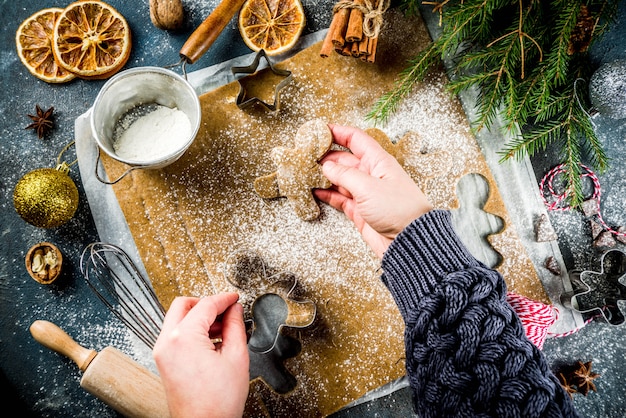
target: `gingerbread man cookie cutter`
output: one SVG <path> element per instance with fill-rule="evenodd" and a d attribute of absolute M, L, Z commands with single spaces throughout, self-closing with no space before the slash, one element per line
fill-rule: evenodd
<path fill-rule="evenodd" d="M 306 299 L 295 299 L 298 288 L 298 280 L 294 274 L 287 272 L 271 272 L 262 257 L 256 252 L 243 249 L 231 255 L 225 266 L 224 276 L 229 283 L 243 292 L 247 298 L 252 298 L 251 306 L 245 310 L 245 320 L 250 329 L 250 336 L 248 346 L 251 351 L 261 354 L 269 353 L 274 349 L 279 341 L 282 329 L 286 327 L 293 328 L 306 328 L 313 324 L 317 313 L 316 306 L 313 301 Z M 280 309 L 267 309 L 267 305 L 261 302 L 268 301 L 272 303 L 272 299 L 284 303 L 285 314 L 280 318 L 275 317 L 265 320 L 268 316 L 275 316 Z M 279 324 L 276 326 L 266 325 L 270 323 Z M 262 319 L 264 326 L 258 326 Z"/>
<path fill-rule="evenodd" d="M 601 257 L 601 266 L 600 271 L 587 270 L 570 272 L 570 278 L 574 291 L 563 293 L 560 298 L 563 305 L 568 308 L 584 313 L 601 315 L 610 325 L 622 325 L 625 321 L 624 313 L 619 306 L 619 301 L 626 301 L 626 253 L 616 249 L 612 249 L 605 252 Z"/>
<path fill-rule="evenodd" d="M 278 170 L 266 176 L 258 177 L 253 184 L 258 195 L 267 199 L 286 197 L 293 207 L 297 215 L 303 220 L 310 221 L 317 219 L 320 214 L 320 209 L 312 193 L 315 188 L 329 188 L 332 183 L 322 174 L 322 168 L 319 162 L 330 149 L 333 143 L 332 134 L 327 124 L 317 119 L 305 123 L 299 128 L 295 136 L 295 148 L 276 147 L 272 149 L 270 156 Z"/>
<path fill-rule="evenodd" d="M 278 111 L 280 107 L 280 91 L 291 82 L 293 78 L 291 71 L 276 68 L 272 63 L 265 51 L 262 48 L 256 55 L 252 63 L 248 66 L 233 66 L 231 69 L 232 74 L 236 77 L 239 84 L 239 92 L 236 99 L 236 105 L 241 109 L 245 109 L 254 105 L 258 104 L 270 111 Z M 239 74 L 252 75 L 260 71 L 261 58 L 265 59 L 267 66 L 272 73 L 283 78 L 275 87 L 274 94 L 273 103 L 269 103 L 256 96 L 251 97 L 247 97 L 247 91 L 245 85 L 242 81 L 246 77 L 238 77 Z"/>

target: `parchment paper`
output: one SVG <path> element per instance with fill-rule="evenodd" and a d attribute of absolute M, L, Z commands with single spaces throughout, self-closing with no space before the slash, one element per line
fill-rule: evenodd
<path fill-rule="evenodd" d="M 540 269 L 547 255 L 553 255 L 563 265 L 556 243 L 536 245 L 533 234 L 533 219 L 545 210 L 538 197 L 538 188 L 528 161 L 524 161 L 520 164 L 494 165 L 494 156 L 499 137 L 492 134 L 481 134 L 478 138 L 503 195 L 509 212 L 522 240 L 530 255 L 547 292 L 554 304 L 558 306 L 558 296 L 569 283 L 565 275 L 559 280 L 546 274 Z M 102 184 L 93 176 L 97 150 L 89 132 L 88 112 L 76 120 L 76 131 L 77 151 L 82 178 L 98 231 L 102 240 L 120 245 L 127 250 L 143 269 L 133 240 L 114 193 L 110 187 Z M 234 80 L 229 68 L 234 65 L 245 65 L 251 61 L 252 54 L 223 64 L 189 74 L 189 79 L 199 94 Z M 559 331 L 574 328 L 577 321 L 575 317 L 568 318 L 561 309 L 562 313 L 555 327 Z M 302 48 L 323 38 L 325 31 L 312 35 L 303 41 Z M 404 385 L 401 380 L 389 386 L 393 390 Z M 365 399 L 385 393 L 383 389 Z M 468 102 L 472 100 L 472 96 L 465 98 L 466 111 Z"/>

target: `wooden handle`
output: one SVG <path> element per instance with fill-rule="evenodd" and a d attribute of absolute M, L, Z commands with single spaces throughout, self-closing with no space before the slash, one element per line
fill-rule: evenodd
<path fill-rule="evenodd" d="M 199 59 L 209 48 L 214 42 L 234 15 L 241 9 L 246 0 L 222 0 L 213 11 L 200 25 L 191 35 L 180 50 L 180 56 L 189 63 L 193 63 Z"/>
<path fill-rule="evenodd" d="M 35 320 L 30 327 L 30 331 L 34 339 L 46 347 L 66 356 L 72 360 L 77 364 L 81 371 L 85 371 L 91 362 L 97 354 L 97 351 L 83 347 L 73 340 L 69 335 L 56 325 L 48 321 L 42 320 Z"/>
<path fill-rule="evenodd" d="M 127 418 L 169 418 L 170 416 L 165 390 L 159 377 L 114 347 L 108 346 L 101 350 L 93 362 L 85 372 L 80 383 L 83 388 L 97 397 Z"/>
<path fill-rule="evenodd" d="M 80 384 L 83 388 L 126 417 L 131 418 L 169 418 L 170 416 L 164 388 L 159 377 L 114 347 L 106 347 L 99 353 L 93 350 L 82 347 L 58 326 L 50 322 L 42 320 L 36 320 L 30 327 L 30 331 L 34 338 L 44 346 L 68 357 L 74 361 L 83 372 Z"/>

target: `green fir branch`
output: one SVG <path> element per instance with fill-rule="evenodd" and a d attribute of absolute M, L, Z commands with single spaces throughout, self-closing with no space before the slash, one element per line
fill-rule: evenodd
<path fill-rule="evenodd" d="M 539 151 L 545 151 L 547 145 L 561 138 L 563 131 L 563 124 L 557 121 L 550 121 L 538 126 L 533 127 L 526 130 L 516 139 L 510 141 L 504 149 L 500 153 L 501 156 L 500 163 L 512 158 L 521 159 L 527 154 L 533 154 Z"/>
<path fill-rule="evenodd" d="M 556 16 L 554 28 L 552 35 L 554 43 L 550 49 L 551 53 L 547 54 L 548 70 L 548 74 L 556 83 L 565 82 L 566 75 L 569 73 L 568 67 L 571 56 L 568 53 L 568 47 L 574 26 L 576 25 L 581 3 L 569 0 L 563 0 L 555 2 L 558 4 L 565 2 L 571 3 L 572 7 L 566 7 L 564 11 Z"/>
<path fill-rule="evenodd" d="M 493 16 L 489 7 L 493 0 L 467 0 L 469 1 L 458 3 L 449 3 L 450 7 L 446 14 L 452 24 L 444 25 L 442 35 L 437 41 L 441 40 L 441 51 L 454 52 L 465 42 L 476 42 L 482 40 L 477 36 L 483 33 L 489 33 L 493 21 L 488 17 Z"/>
<path fill-rule="evenodd" d="M 574 109 L 575 114 L 572 119 L 576 121 L 576 127 L 579 137 L 583 139 L 582 146 L 589 161 L 589 164 L 601 173 L 607 170 L 610 164 L 610 159 L 606 153 L 599 139 L 595 133 L 594 126 L 592 120 L 586 111 L 579 106 Z"/>
<path fill-rule="evenodd" d="M 567 129 L 564 134 L 565 170 L 567 194 L 570 206 L 577 207 L 583 202 L 584 198 L 582 187 L 581 170 L 581 151 L 579 139 L 574 133 L 573 129 Z"/>
<path fill-rule="evenodd" d="M 502 118 L 505 130 L 514 131 L 518 125 L 524 133 L 506 143 L 501 156 L 503 160 L 531 155 L 553 144 L 561 144 L 566 172 L 567 185 L 573 191 L 570 203 L 575 206 L 581 202 L 580 165 L 586 158 L 596 170 L 605 171 L 609 162 L 594 131 L 592 122 L 584 109 L 588 107 L 586 93 L 573 91 L 577 80 L 588 81 L 591 73 L 587 53 L 570 42 L 575 33 L 580 44 L 580 23 L 587 25 L 584 29 L 593 34 L 592 40 L 597 39 L 608 26 L 617 9 L 617 0 L 555 0 L 547 1 L 525 0 L 443 0 L 433 3 L 442 17 L 442 33 L 402 71 L 394 87 L 377 101 L 367 117 L 375 123 L 386 123 L 415 85 L 422 81 L 431 69 L 440 65 L 442 60 L 450 58 L 454 76 L 447 86 L 454 95 L 477 86 L 476 119 L 471 121 L 473 129 L 489 128 L 498 117 Z M 419 0 L 403 0 L 401 5 L 407 13 L 418 13 Z M 581 20 L 584 5 L 593 18 L 593 27 L 589 28 L 590 20 Z"/>
<path fill-rule="evenodd" d="M 505 126 L 507 130 L 511 131 L 518 121 L 526 121 L 530 119 L 530 115 L 535 113 L 537 108 L 541 109 L 545 107 L 550 96 L 547 80 L 544 74 L 545 68 L 542 66 L 536 69 L 533 73 L 522 82 L 518 86 L 517 102 L 513 106 L 512 111 L 509 112 L 505 121 Z"/>

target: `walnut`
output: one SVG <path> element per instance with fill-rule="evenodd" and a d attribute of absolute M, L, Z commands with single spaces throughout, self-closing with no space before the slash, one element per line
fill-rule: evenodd
<path fill-rule="evenodd" d="M 182 0 L 149 0 L 150 10 L 150 17 L 152 22 L 157 28 L 167 30 L 174 30 L 178 29 L 183 25 L 184 13 L 182 2 Z"/>
<path fill-rule="evenodd" d="M 62 259 L 62 255 L 58 248 L 50 243 L 42 242 L 33 246 L 27 253 L 25 261 L 27 270 L 33 279 L 42 284 L 50 284 L 59 277 L 61 271 Z"/>

